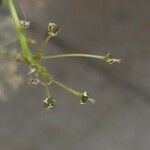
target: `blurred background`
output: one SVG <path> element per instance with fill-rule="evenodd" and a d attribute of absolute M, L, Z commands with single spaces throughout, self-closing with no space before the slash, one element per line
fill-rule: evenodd
<path fill-rule="evenodd" d="M 28 33 L 30 37 L 36 38 L 40 41 L 44 40 L 46 36 L 47 26 L 49 22 L 54 22 L 61 26 L 61 31 L 58 37 L 50 42 L 46 49 L 47 54 L 77 52 L 104 55 L 110 52 L 114 57 L 122 59 L 122 64 L 108 65 L 96 60 L 72 58 L 45 61 L 45 63 L 51 73 L 59 80 L 80 91 L 87 90 L 93 98 L 97 100 L 95 104 L 90 104 L 82 106 L 79 103 L 79 99 L 71 95 L 59 87 L 52 85 L 53 96 L 57 101 L 57 107 L 53 111 L 47 112 L 42 106 L 42 101 L 44 98 L 44 89 L 40 87 L 32 88 L 25 83 L 27 76 L 28 69 L 22 65 L 18 65 L 12 60 L 7 59 L 3 56 L 14 55 L 20 49 L 16 37 L 14 27 L 7 8 L 5 2 L 0 9 L 0 48 L 1 52 L 0 67 L 0 149 L 3 150 L 63 150 L 142 150 L 150 150 L 150 91 L 150 53 L 149 49 L 150 25 L 150 0 L 144 0 L 75 0 L 16 0 L 15 3 L 21 19 L 25 19 L 20 8 L 20 4 L 26 15 L 26 18 L 31 21 L 31 28 Z"/>

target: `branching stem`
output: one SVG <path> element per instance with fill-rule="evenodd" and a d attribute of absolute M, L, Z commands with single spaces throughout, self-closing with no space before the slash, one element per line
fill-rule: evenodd
<path fill-rule="evenodd" d="M 80 97 L 81 103 L 81 104 L 85 104 L 88 101 L 92 101 L 93 103 L 93 99 L 89 98 L 88 93 L 86 92 L 79 92 L 54 79 L 44 66 L 40 64 L 37 60 L 35 56 L 39 57 L 37 56 L 39 55 L 33 55 L 29 46 L 29 39 L 27 38 L 23 28 L 21 25 L 17 12 L 14 6 L 13 0 L 7 0 L 8 7 L 10 11 L 16 29 L 17 35 L 21 48 L 22 55 L 24 62 L 28 65 L 30 69 L 32 74 L 36 75 L 36 77 L 41 78 L 44 83 L 46 90 L 46 92 L 48 99 L 46 97 L 46 101 L 44 101 L 45 107 L 49 108 L 54 106 L 55 101 L 51 99 L 51 94 L 50 90 L 48 86 L 51 81 L 58 86 L 62 87 L 63 88 L 72 94 L 78 97 Z M 61 54 L 46 56 L 42 56 L 42 54 L 41 54 L 38 60 L 54 59 L 61 58 L 78 57 L 91 58 L 101 60 L 109 64 L 118 63 L 120 63 L 120 59 L 119 59 L 111 58 L 113 57 L 109 54 L 105 55 L 106 56 L 101 56 L 89 54 Z M 45 45 L 47 45 L 48 41 L 52 38 L 56 36 L 59 30 L 58 26 L 54 23 L 49 23 L 48 31 L 49 33 L 48 37 L 45 40 L 42 44 L 41 46 L 41 50 L 43 50 Z"/>

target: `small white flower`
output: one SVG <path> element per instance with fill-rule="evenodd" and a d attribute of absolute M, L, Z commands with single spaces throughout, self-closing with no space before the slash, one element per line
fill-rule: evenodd
<path fill-rule="evenodd" d="M 20 20 L 20 23 L 23 29 L 27 29 L 30 28 L 30 21 L 24 20 Z"/>
<path fill-rule="evenodd" d="M 105 56 L 105 60 L 107 64 L 109 64 L 120 63 L 122 61 L 120 59 L 112 58 L 111 54 L 109 53 Z"/>
<path fill-rule="evenodd" d="M 29 70 L 28 75 L 30 75 L 36 72 L 38 70 L 35 68 L 30 68 L 30 72 Z"/>

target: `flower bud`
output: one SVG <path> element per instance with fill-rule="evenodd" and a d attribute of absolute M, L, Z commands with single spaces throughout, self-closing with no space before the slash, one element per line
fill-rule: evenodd
<path fill-rule="evenodd" d="M 57 24 L 53 23 L 49 23 L 48 26 L 48 35 L 50 35 L 52 37 L 56 37 L 57 36 L 59 31 L 60 31 L 60 29 Z"/>
<path fill-rule="evenodd" d="M 31 76 L 28 81 L 27 84 L 30 86 L 37 86 L 41 81 L 37 78 L 35 78 Z"/>
<path fill-rule="evenodd" d="M 120 63 L 122 61 L 119 59 L 113 58 L 109 52 L 105 57 L 105 60 L 107 64 L 109 64 Z"/>
<path fill-rule="evenodd" d="M 24 20 L 20 20 L 20 23 L 23 29 L 27 29 L 30 28 L 30 21 Z"/>
<path fill-rule="evenodd" d="M 80 104 L 87 104 L 85 103 L 90 102 L 94 104 L 96 101 L 95 99 L 90 98 L 88 93 L 86 91 L 82 93 L 81 98 Z"/>
<path fill-rule="evenodd" d="M 86 104 L 88 100 L 89 97 L 87 92 L 86 91 L 82 93 L 81 98 L 80 104 Z"/>
<path fill-rule="evenodd" d="M 52 97 L 48 97 L 50 98 L 45 98 L 47 99 L 43 100 L 43 106 L 47 109 L 51 109 L 55 107 L 55 99 L 54 101 Z"/>

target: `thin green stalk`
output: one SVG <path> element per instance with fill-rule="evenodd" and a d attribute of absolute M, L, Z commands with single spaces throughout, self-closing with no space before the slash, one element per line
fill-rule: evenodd
<path fill-rule="evenodd" d="M 87 54 L 59 54 L 57 55 L 43 56 L 42 59 L 52 59 L 61 58 L 74 57 L 79 57 L 92 58 L 101 60 L 105 60 L 106 56 L 102 56 Z"/>
<path fill-rule="evenodd" d="M 30 66 L 34 66 L 37 70 L 37 73 L 41 75 L 46 74 L 47 74 L 47 72 L 44 67 L 39 64 L 35 61 L 28 45 L 28 38 L 25 36 L 24 31 L 21 26 L 20 21 L 15 8 L 14 5 L 13 0 L 7 0 L 8 7 L 10 11 L 12 18 L 13 19 L 17 34 L 18 39 L 20 44 L 23 57 L 27 62 Z"/>
<path fill-rule="evenodd" d="M 39 52 L 42 56 L 44 53 L 44 49 L 50 39 L 52 38 L 50 34 L 42 43 L 39 50 Z"/>
<path fill-rule="evenodd" d="M 45 85 L 46 93 L 47 97 L 51 97 L 51 96 L 48 86 L 49 85 Z"/>
<path fill-rule="evenodd" d="M 42 51 L 44 47 L 48 42 L 51 38 L 51 35 L 49 35 L 44 41 L 41 45 L 40 48 L 41 46 L 40 50 Z"/>
<path fill-rule="evenodd" d="M 13 0 L 7 0 L 7 3 L 11 14 L 15 25 L 17 34 L 21 47 L 22 52 L 24 57 L 26 58 L 31 57 L 31 53 L 29 48 L 28 46 L 27 39 L 23 31 L 21 30 L 23 30 L 21 26 L 20 21 L 15 8 L 14 5 Z"/>
<path fill-rule="evenodd" d="M 76 96 L 80 96 L 83 95 L 79 92 L 74 90 L 60 82 L 56 80 L 53 80 L 53 84 L 54 83 L 59 86 L 63 88 L 72 94 Z"/>

